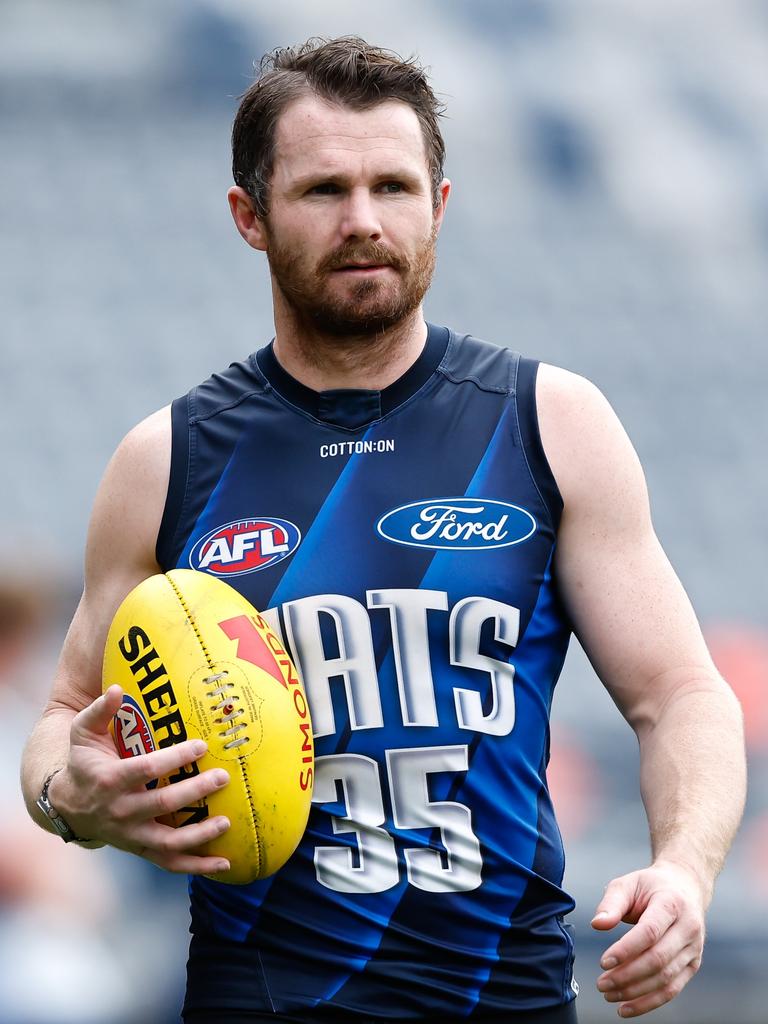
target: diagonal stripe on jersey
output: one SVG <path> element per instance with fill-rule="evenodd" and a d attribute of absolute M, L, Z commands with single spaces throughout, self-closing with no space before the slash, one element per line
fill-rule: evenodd
<path fill-rule="evenodd" d="M 371 963 L 338 994 L 343 1004 L 356 1004 L 357 994 L 370 984 L 370 973 L 389 972 L 409 945 L 408 935 L 418 934 L 418 944 L 431 943 L 440 949 L 440 963 L 433 976 L 434 1000 L 441 991 L 450 991 L 457 972 L 462 975 L 461 995 L 450 993 L 451 1012 L 466 1012 L 476 1001 L 498 958 L 499 940 L 529 882 L 530 873 L 519 868 L 532 865 L 539 836 L 525 824 L 537 818 L 537 803 L 541 787 L 540 772 L 548 734 L 547 724 L 551 690 L 542 693 L 540 680 L 552 680 L 552 689 L 568 644 L 566 632 L 558 649 L 551 646 L 553 599 L 549 567 L 537 579 L 520 570 L 521 549 L 510 548 L 490 562 L 484 553 L 436 553 L 422 582 L 422 588 L 447 592 L 452 607 L 468 592 L 505 600 L 520 608 L 535 609 L 528 622 L 521 621 L 516 651 L 498 644 L 493 656 L 515 663 L 515 727 L 509 738 L 476 734 L 458 728 L 440 730 L 441 742 L 469 744 L 471 772 L 454 776 L 435 774 L 430 776 L 430 797 L 435 800 L 451 800 L 472 808 L 473 830 L 483 840 L 484 884 L 471 892 L 444 893 L 439 896 L 440 913 L 431 913 L 423 892 L 409 886 L 390 921 L 388 930 Z M 490 497 L 511 501 L 520 500 L 520 483 L 508 472 L 517 440 L 513 407 L 510 403 L 466 492 L 466 497 Z M 453 689 L 449 682 L 458 670 L 448 662 L 444 644 L 433 644 L 432 666 L 441 703 L 453 702 Z M 430 844 L 441 850 L 441 836 L 420 831 L 400 832 L 409 848 Z M 554 536 L 541 508 L 538 542 L 544 552 L 551 548 Z M 454 954 L 446 949 L 443 918 L 452 920 Z M 471 670 L 466 685 L 488 687 Z M 393 669 L 390 657 L 382 673 L 382 687 Z M 440 707 L 440 721 L 449 720 L 449 707 Z M 544 648 L 537 642 L 543 635 L 550 638 Z M 549 658 L 554 664 L 542 664 L 542 658 Z"/>
<path fill-rule="evenodd" d="M 447 491 L 462 493 L 493 435 L 503 403 L 501 396 L 473 416 L 474 430 L 469 434 L 461 428 L 462 404 L 474 397 L 474 385 L 465 385 L 468 394 L 454 404 L 453 427 L 461 433 L 446 439 L 445 424 L 440 418 L 426 424 L 418 408 L 409 407 L 373 426 L 363 438 L 394 437 L 397 451 L 405 454 L 398 476 L 382 473 L 379 463 L 367 457 L 352 455 L 330 488 L 311 523 L 305 527 L 301 546 L 289 561 L 274 592 L 256 606 L 273 607 L 320 592 L 350 595 L 364 606 L 367 588 L 418 587 L 434 552 L 410 548 L 395 548 L 375 535 L 375 522 L 392 506 Z M 246 898 L 261 909 L 254 921 L 251 910 L 252 930 L 266 929 L 278 944 L 282 919 L 270 920 L 271 907 L 290 907 L 300 900 L 315 846 L 341 842 L 331 831 L 328 815 L 314 811 L 305 838 L 296 854 L 277 877 L 252 884 Z M 369 897 L 355 940 L 356 951 L 374 948 L 403 886 Z M 348 732 L 348 715 L 342 686 L 332 686 L 338 735 L 315 739 L 318 757 L 344 749 Z M 396 689 L 379 688 L 385 722 L 395 722 L 399 716 Z M 246 475 L 242 467 L 253 457 L 253 442 L 239 448 L 240 468 L 233 458 L 229 468 L 229 479 L 242 480 Z M 323 906 L 323 916 L 316 926 L 325 943 L 332 941 L 333 908 Z M 207 890 L 209 900 L 216 901 L 218 884 L 202 880 L 193 882 L 195 889 Z M 228 510 L 212 500 L 206 513 L 206 527 L 216 515 L 227 516 Z M 346 900 L 339 921 L 338 940 L 348 946 L 347 929 L 342 925 L 350 902 Z M 451 461 L 431 457 L 447 442 L 451 448 Z M 293 507 L 277 506 L 284 518 L 294 516 L 303 526 L 306 520 L 293 512 Z M 269 573 L 254 573 L 241 581 L 253 594 L 251 580 Z M 384 613 L 378 612 L 377 628 L 379 632 L 388 629 Z M 291 450 L 290 465 L 296 464 L 296 453 Z M 289 917 L 284 924 L 290 930 L 292 922 Z M 380 910 L 371 908 L 370 903 L 380 904 Z"/>
<path fill-rule="evenodd" d="M 316 733 L 316 802 L 306 836 L 293 859 L 272 879 L 236 890 L 205 879 L 192 882 L 193 931 L 205 941 L 206 968 L 193 986 L 191 1007 L 220 994 L 225 977 L 229 1005 L 296 1012 L 316 1004 L 394 1019 L 428 1013 L 468 1012 L 474 1005 L 525 1010 L 562 1001 L 571 947 L 556 920 L 572 906 L 561 888 L 562 853 L 544 783 L 550 700 L 567 644 L 568 629 L 550 574 L 555 532 L 546 505 L 558 495 L 535 443 L 534 374 L 527 363 L 518 426 L 513 391 L 518 357 L 473 339 L 453 336 L 441 368 L 416 393 L 364 431 L 341 431 L 292 407 L 263 383 L 236 407 L 231 397 L 199 430 L 198 462 L 212 482 L 205 497 L 192 495 L 187 551 L 209 530 L 245 514 L 294 523 L 302 541 L 285 559 L 232 581 L 256 606 L 281 610 L 283 632 L 304 675 Z M 461 527 L 464 508 L 501 503 L 474 551 L 410 545 L 402 524 L 426 504 L 462 502 L 456 527 L 439 527 L 447 539 Z M 536 523 L 532 535 L 502 543 L 505 505 L 512 523 L 516 515 Z M 391 540 L 377 532 L 377 523 L 391 513 Z M 231 460 L 223 439 L 244 436 Z M 343 822 L 347 812 L 358 822 L 353 831 Z"/>
<path fill-rule="evenodd" d="M 399 450 L 411 449 L 406 466 L 430 464 L 428 474 L 422 469 L 417 482 L 407 472 L 396 478 L 383 477 L 372 460 L 353 455 L 314 521 L 270 603 L 282 605 L 322 589 L 331 593 L 351 595 L 364 606 L 367 589 L 418 588 L 434 553 L 414 548 L 396 548 L 375 536 L 376 520 L 393 505 L 404 504 L 416 498 L 456 491 L 457 476 L 463 476 L 460 494 L 471 478 L 495 430 L 502 401 L 498 401 L 481 416 L 474 416 L 476 430 L 451 445 L 451 463 L 424 457 L 446 443 L 444 423 L 425 424 L 418 416 L 403 411 L 396 422 L 386 420 L 366 433 L 367 439 L 393 435 Z M 337 941 L 345 947 L 345 960 L 350 958 L 347 918 L 351 914 L 356 918 L 354 963 L 358 968 L 380 941 L 381 934 L 407 884 L 406 880 L 378 894 L 335 896 L 340 912 L 326 905 L 316 927 L 323 930 L 326 945 Z M 280 947 L 282 930 L 291 933 L 292 923 L 271 917 L 271 907 L 296 905 L 315 846 L 351 844 L 350 839 L 334 835 L 327 812 L 313 812 L 305 841 L 296 855 L 271 883 L 261 883 L 260 896 L 270 889 L 253 928 L 269 930 L 272 945 Z M 334 685 L 335 734 L 315 740 L 317 755 L 322 756 L 343 750 L 376 752 L 417 739 L 403 729 L 396 685 L 380 680 L 379 688 L 384 728 L 350 733 L 343 687 Z M 324 998 L 345 979 L 335 968 L 320 996 Z M 381 635 L 388 629 L 386 612 L 371 611 L 371 618 Z"/>

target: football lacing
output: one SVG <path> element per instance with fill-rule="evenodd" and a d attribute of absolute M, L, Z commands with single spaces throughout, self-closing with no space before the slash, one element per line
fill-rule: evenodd
<path fill-rule="evenodd" d="M 217 688 L 207 693 L 207 696 L 212 697 L 218 696 L 224 693 L 227 688 L 233 688 L 235 683 L 225 683 Z M 217 682 L 225 678 L 229 674 L 226 670 L 216 674 L 203 678 L 203 682 L 208 683 L 212 683 Z"/>
<path fill-rule="evenodd" d="M 233 723 L 234 719 L 244 713 L 244 709 L 234 707 L 234 702 L 240 700 L 239 695 L 226 692 L 236 687 L 233 682 L 223 682 L 217 687 L 207 692 L 207 696 L 212 699 L 219 698 L 219 702 L 213 705 L 213 711 L 225 711 L 223 715 L 215 719 L 216 724 L 228 724 L 228 728 L 218 733 L 222 737 L 230 736 L 235 737 L 224 744 L 224 749 L 229 749 L 243 745 L 249 741 L 248 735 L 237 737 L 236 733 L 247 727 L 245 723 Z M 217 674 L 205 678 L 204 682 L 209 684 L 222 681 L 227 676 L 227 672 L 223 671 Z"/>
<path fill-rule="evenodd" d="M 231 749 L 240 746 L 249 742 L 249 736 L 246 735 L 237 739 L 228 742 L 224 744 L 224 749 Z"/>

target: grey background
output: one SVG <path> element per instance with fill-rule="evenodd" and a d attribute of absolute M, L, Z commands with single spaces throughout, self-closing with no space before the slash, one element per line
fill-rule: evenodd
<path fill-rule="evenodd" d="M 90 505 L 109 454 L 132 424 L 219 368 L 270 340 L 272 328 L 268 277 L 261 256 L 244 247 L 228 215 L 229 131 L 237 97 L 250 82 L 252 62 L 268 49 L 318 34 L 358 33 L 403 53 L 419 52 L 446 104 L 447 172 L 454 184 L 427 316 L 582 373 L 602 387 L 627 428 L 646 469 L 657 531 L 707 630 L 736 625 L 761 643 L 766 639 L 766 328 L 768 317 L 768 2 L 523 0 L 392 0 L 384 6 L 346 2 L 262 4 L 248 0 L 67 0 L 3 0 L 0 4 L 0 334 L 2 349 L 0 558 L 9 571 L 57 579 L 65 596 L 50 644 L 55 649 L 81 580 L 82 551 Z M 587 924 L 607 880 L 646 862 L 647 837 L 637 790 L 635 741 L 574 643 L 555 701 L 555 736 L 577 747 L 593 770 L 589 827 L 566 832 L 567 882 L 575 896 L 581 1018 L 587 1024 L 614 1018 L 594 991 L 599 951 Z M 767 888 L 759 881 L 768 866 L 766 748 L 751 748 L 752 787 L 748 818 L 713 902 L 706 967 L 682 997 L 653 1019 L 683 1022 L 764 1020 Z M 153 998 L 157 1017 L 176 1000 L 186 938 L 183 881 L 145 877 L 125 856 L 101 855 L 124 901 L 158 900 L 156 935 L 174 936 L 147 959 L 154 943 L 105 926 L 122 967 L 150 978 L 133 1006 L 113 1000 L 111 1020 L 147 1019 L 140 1000 Z M 7 998 L 0 1024 L 33 1020 Z M 42 683 L 28 705 L 40 706 Z"/>

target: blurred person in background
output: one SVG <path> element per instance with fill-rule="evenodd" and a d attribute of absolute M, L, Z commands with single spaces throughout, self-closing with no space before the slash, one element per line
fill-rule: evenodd
<path fill-rule="evenodd" d="M 173 892 L 166 892 L 144 862 L 127 863 L 115 857 L 96 859 L 75 846 L 55 843 L 29 820 L 18 786 L 18 768 L 24 745 L 46 700 L 47 682 L 54 668 L 61 630 L 65 589 L 51 562 L 34 569 L 0 557 L 0 819 L 4 823 L 0 833 L 0 1024 L 144 1024 L 150 1013 L 153 1024 L 174 1020 L 181 979 L 167 962 L 155 969 L 153 959 L 164 953 L 177 924 Z M 134 928 L 151 914 L 154 926 L 142 941 L 142 952 L 152 960 L 141 965 L 142 983 L 139 989 L 124 982 L 136 958 Z"/>
<path fill-rule="evenodd" d="M 17 776 L 23 744 L 33 727 L 46 697 L 41 685 L 50 674 L 55 656 L 52 641 L 58 608 L 57 594 L 50 582 L 50 567 L 46 573 L 23 571 L 6 563 L 0 570 L 0 756 L 2 787 L 0 791 L 0 992 L 0 1020 L 5 1024 L 67 1024 L 123 1021 L 129 1003 L 123 990 L 118 954 L 103 941 L 117 908 L 114 880 L 106 863 L 93 860 L 84 852 L 53 844 L 30 821 L 18 791 Z M 87 988 L 90 1000 L 84 1008 L 80 998 Z"/>
<path fill-rule="evenodd" d="M 738 704 L 711 662 L 692 609 L 653 532 L 642 470 L 621 426 L 597 388 L 575 375 L 425 322 L 422 311 L 448 196 L 436 99 L 420 67 L 353 38 L 277 51 L 242 101 L 233 130 L 235 185 L 228 194 L 236 226 L 249 245 L 268 254 L 277 334 L 272 344 L 143 422 L 124 439 L 107 472 L 94 509 L 87 554 L 85 592 L 67 639 L 51 700 L 24 753 L 26 805 L 38 823 L 86 846 L 110 844 L 192 877 L 193 920 L 185 1020 L 191 1022 L 434 1019 L 566 1024 L 575 1020 L 572 939 L 563 920 L 574 904 L 562 887 L 562 851 L 546 786 L 549 703 L 572 629 L 640 742 L 642 789 L 651 831 L 652 864 L 610 881 L 592 923 L 597 930 L 634 925 L 604 951 L 598 986 L 624 1017 L 642 1014 L 672 1000 L 701 965 L 706 907 L 741 814 L 744 794 L 743 740 Z M 204 772 L 163 792 L 143 785 L 195 760 L 192 742 L 120 763 L 107 731 L 122 694 L 99 695 L 101 652 L 112 615 L 128 590 L 150 574 L 180 565 L 225 572 L 248 560 L 230 580 L 260 609 L 279 608 L 309 697 L 317 738 L 316 808 L 299 851 L 275 878 L 236 890 L 204 877 L 225 866 L 195 850 L 229 825 L 213 818 L 174 832 L 154 818 L 227 784 L 222 772 Z M 261 516 L 294 526 L 230 548 L 231 533 Z M 329 683 L 344 678 L 346 706 Z"/>

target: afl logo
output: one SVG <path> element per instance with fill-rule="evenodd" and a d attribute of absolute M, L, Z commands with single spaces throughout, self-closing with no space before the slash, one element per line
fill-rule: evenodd
<path fill-rule="evenodd" d="M 536 531 L 536 522 L 533 516 L 523 508 L 501 501 L 460 497 L 416 502 L 390 510 L 377 522 L 376 530 L 383 538 L 397 544 L 441 550 L 481 550 L 512 546 L 528 539 Z"/>
<path fill-rule="evenodd" d="M 245 520 L 237 520 L 216 528 L 196 543 L 190 554 L 189 563 L 192 568 L 223 577 L 235 576 L 268 568 L 289 555 L 298 547 L 302 534 L 293 523 L 281 519 L 253 518 Z"/>
<path fill-rule="evenodd" d="M 136 756 L 154 751 L 155 747 L 150 729 L 146 719 L 138 703 L 128 695 L 124 695 L 122 704 L 115 715 L 113 720 L 115 743 L 121 758 Z"/>

